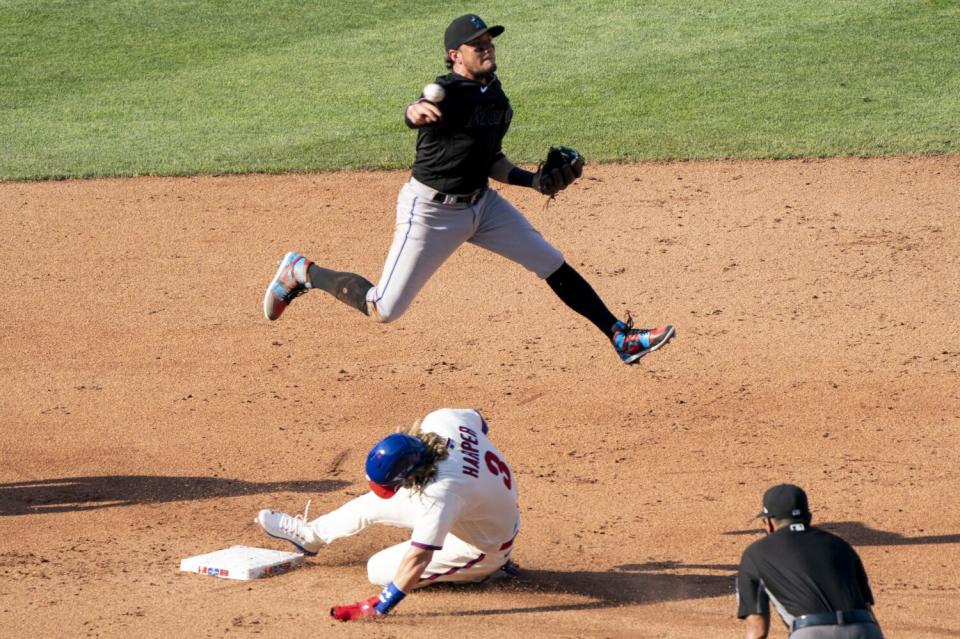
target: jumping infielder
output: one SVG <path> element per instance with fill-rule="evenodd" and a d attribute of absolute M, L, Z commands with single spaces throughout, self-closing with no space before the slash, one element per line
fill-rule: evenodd
<path fill-rule="evenodd" d="M 530 187 L 550 196 L 567 187 L 582 173 L 583 159 L 574 152 L 560 168 L 530 172 L 514 165 L 500 147 L 514 113 L 495 73 L 497 66 L 493 38 L 504 32 L 504 26 L 487 26 L 480 17 L 470 14 L 454 19 L 445 32 L 446 65 L 452 72 L 435 80 L 442 90 L 431 89 L 432 102 L 422 97 L 406 108 L 405 124 L 419 130 L 411 179 L 402 187 L 398 197 L 394 238 L 377 286 L 356 273 L 336 271 L 321 267 L 297 252 L 286 253 L 264 296 L 264 313 L 269 320 L 276 320 L 296 297 L 313 287 L 325 291 L 379 322 L 391 322 L 403 314 L 432 275 L 463 242 L 470 242 L 513 260 L 545 280 L 566 305 L 593 322 L 610 340 L 623 362 L 630 364 L 665 344 L 675 334 L 672 325 L 651 329 L 634 329 L 629 315 L 625 322 L 615 318 L 592 288 L 541 235 L 515 207 L 488 186 L 488 178 L 509 184 Z"/>
<path fill-rule="evenodd" d="M 477 411 L 468 409 L 441 409 L 428 414 L 412 434 L 394 433 L 379 441 L 367 455 L 366 472 L 371 491 L 308 523 L 302 517 L 262 509 L 255 520 L 269 536 L 289 541 L 307 555 L 315 555 L 323 545 L 357 533 L 371 525 L 382 524 L 413 529 L 410 540 L 373 554 L 367 565 L 369 582 L 384 587 L 381 593 L 353 604 L 333 607 L 330 614 L 342 622 L 385 615 L 412 590 L 436 582 L 479 582 L 502 570 L 509 573 L 515 569 L 509 560 L 519 527 L 517 481 L 499 450 L 487 438 L 487 423 Z"/>

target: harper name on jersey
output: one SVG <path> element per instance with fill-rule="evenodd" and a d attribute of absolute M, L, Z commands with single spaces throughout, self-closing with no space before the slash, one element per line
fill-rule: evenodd
<path fill-rule="evenodd" d="M 465 426 L 460 426 L 460 449 L 463 454 L 464 464 L 462 467 L 462 473 L 479 479 L 480 462 L 479 464 L 479 441 L 474 431 Z"/>

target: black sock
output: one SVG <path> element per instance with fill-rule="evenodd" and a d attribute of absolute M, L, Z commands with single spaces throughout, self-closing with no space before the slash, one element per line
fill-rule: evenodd
<path fill-rule="evenodd" d="M 603 333 L 612 338 L 614 325 L 617 321 L 587 281 L 575 270 L 565 262 L 558 269 L 546 279 L 547 283 L 566 305 L 595 324 Z"/>
<path fill-rule="evenodd" d="M 321 267 L 315 264 L 310 264 L 307 273 L 311 287 L 326 291 L 340 301 L 358 310 L 366 315 L 369 315 L 366 303 L 366 294 L 373 284 L 361 276 L 353 273 L 335 271 Z"/>

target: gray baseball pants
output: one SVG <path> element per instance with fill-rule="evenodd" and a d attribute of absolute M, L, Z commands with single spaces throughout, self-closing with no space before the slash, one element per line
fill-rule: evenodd
<path fill-rule="evenodd" d="M 366 301 L 374 320 L 391 322 L 403 314 L 429 279 L 462 243 L 469 242 L 498 254 L 520 264 L 543 279 L 555 272 L 564 262 L 564 256 L 545 239 L 516 208 L 490 187 L 472 204 L 447 205 L 432 200 L 438 192 L 412 178 L 402 188 L 398 196 L 394 237 L 379 282 L 367 292 Z"/>

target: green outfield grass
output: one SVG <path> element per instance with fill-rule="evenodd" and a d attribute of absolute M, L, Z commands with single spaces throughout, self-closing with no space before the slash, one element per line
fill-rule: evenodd
<path fill-rule="evenodd" d="M 472 4 L 453 2 L 340 1 L 0 0 L 0 179 L 405 167 L 412 161 L 414 134 L 401 124 L 402 109 L 442 68 L 442 32 L 452 17 L 473 10 L 508 29 L 497 41 L 500 74 L 516 114 L 505 148 L 515 161 L 532 162 L 552 143 L 572 144 L 594 161 L 953 153 L 960 138 L 960 0 L 891 1 L 873 0 L 802 0 L 617 2 L 580 0 L 546 9 L 521 0 Z"/>

